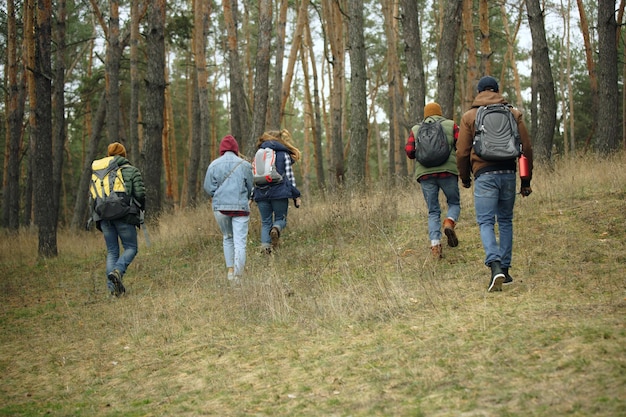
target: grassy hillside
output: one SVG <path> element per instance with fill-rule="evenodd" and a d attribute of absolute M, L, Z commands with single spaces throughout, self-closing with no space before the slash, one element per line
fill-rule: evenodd
<path fill-rule="evenodd" d="M 458 228 L 459 248 L 444 247 L 444 259 L 438 262 L 430 258 L 425 203 L 414 181 L 392 191 L 381 189 L 366 196 L 331 197 L 325 201 L 304 199 L 301 209 L 290 208 L 289 223 L 279 252 L 270 258 L 259 253 L 259 210 L 253 208 L 246 278 L 241 288 L 227 285 L 219 231 L 208 207 L 163 216 L 159 224 L 149 225 L 151 246 L 140 233 L 140 253 L 124 278 L 128 295 L 115 300 L 107 295 L 104 274 L 105 246 L 100 232 L 59 233 L 59 258 L 38 262 L 36 234 L 24 230 L 18 236 L 2 234 L 0 254 L 0 416 L 556 416 L 626 416 L 626 156 L 608 160 L 574 159 L 558 162 L 552 170 L 537 168 L 531 197 L 518 200 L 515 211 L 514 284 L 500 293 L 486 293 L 489 275 L 474 218 L 472 191 L 462 189 L 462 212 Z"/>

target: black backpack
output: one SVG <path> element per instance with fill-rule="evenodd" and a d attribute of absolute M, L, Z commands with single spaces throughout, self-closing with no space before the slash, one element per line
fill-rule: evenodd
<path fill-rule="evenodd" d="M 477 111 L 475 125 L 475 134 L 473 142 L 473 148 L 475 153 L 484 160 L 491 161 L 500 161 L 514 159 L 518 158 L 521 154 L 521 141 L 515 118 L 508 105 L 504 104 L 493 104 L 485 106 L 480 106 Z"/>
<path fill-rule="evenodd" d="M 434 167 L 442 165 L 448 160 L 451 151 L 446 134 L 440 120 L 435 120 L 434 122 L 428 123 L 423 122 L 420 126 L 415 136 L 415 155 L 418 162 L 425 167 Z"/>

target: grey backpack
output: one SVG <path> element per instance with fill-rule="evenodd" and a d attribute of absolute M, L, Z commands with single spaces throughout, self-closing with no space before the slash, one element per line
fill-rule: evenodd
<path fill-rule="evenodd" d="M 435 120 L 434 122 L 428 123 L 423 122 L 415 133 L 415 153 L 416 159 L 423 167 L 435 167 L 444 164 L 449 158 L 451 150 L 448 140 L 440 120 Z"/>
<path fill-rule="evenodd" d="M 484 160 L 491 161 L 500 161 L 514 159 L 518 158 L 521 154 L 521 142 L 516 120 L 508 105 L 504 104 L 493 104 L 485 106 L 480 106 L 476 114 L 475 129 L 475 134 L 473 142 L 473 148 L 475 153 Z"/>

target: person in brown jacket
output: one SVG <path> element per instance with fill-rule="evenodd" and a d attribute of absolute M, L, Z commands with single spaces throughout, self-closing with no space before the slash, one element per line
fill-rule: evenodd
<path fill-rule="evenodd" d="M 478 156 L 472 147 L 476 130 L 475 124 L 478 107 L 499 103 L 508 104 L 499 91 L 498 81 L 490 75 L 480 78 L 477 87 L 478 93 L 472 104 L 472 108 L 462 115 L 456 153 L 459 176 L 465 188 L 471 188 L 471 174 L 474 178 L 474 200 L 476 217 L 485 254 L 485 264 L 492 269 L 488 288 L 489 292 L 502 290 L 502 284 L 511 284 L 513 280 L 509 273 L 512 259 L 513 235 L 513 211 L 516 195 L 516 178 L 517 158 L 497 161 L 488 161 Z M 527 129 L 524 123 L 522 112 L 511 108 L 519 132 L 523 153 L 529 162 L 529 176 L 521 181 L 520 194 L 525 197 L 531 194 L 532 190 L 530 185 L 532 177 L 533 159 L 532 147 Z M 496 221 L 498 223 L 499 241 L 496 237 L 495 230 Z"/>

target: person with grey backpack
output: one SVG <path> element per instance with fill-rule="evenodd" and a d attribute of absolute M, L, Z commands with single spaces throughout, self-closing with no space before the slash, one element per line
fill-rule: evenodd
<path fill-rule="evenodd" d="M 415 174 L 421 188 L 428 210 L 428 231 L 431 248 L 431 254 L 434 259 L 441 259 L 443 255 L 441 240 L 441 209 L 439 201 L 440 190 L 445 195 L 447 204 L 447 212 L 443 224 L 443 229 L 449 247 L 455 247 L 459 244 L 455 228 L 461 211 L 455 150 L 459 129 L 455 122 L 442 116 L 442 111 L 439 103 L 431 102 L 424 107 L 424 120 L 412 128 L 405 149 L 408 159 L 416 159 Z"/>
<path fill-rule="evenodd" d="M 524 198 L 531 194 L 532 190 L 530 185 L 532 177 L 533 157 L 532 147 L 528 131 L 524 123 L 522 113 L 508 104 L 500 93 L 497 80 L 490 76 L 483 76 L 477 84 L 477 94 L 470 109 L 464 113 L 461 119 L 456 155 L 459 174 L 464 188 L 470 188 L 472 174 L 474 179 L 474 205 L 482 243 L 485 253 L 484 263 L 491 269 L 488 288 L 489 292 L 502 291 L 502 285 L 512 283 L 513 279 L 509 273 L 512 262 L 513 234 L 513 212 L 516 196 L 516 182 L 517 160 L 523 155 L 528 164 L 528 170 L 521 179 L 520 193 Z M 499 235 L 496 237 L 496 222 Z"/>

